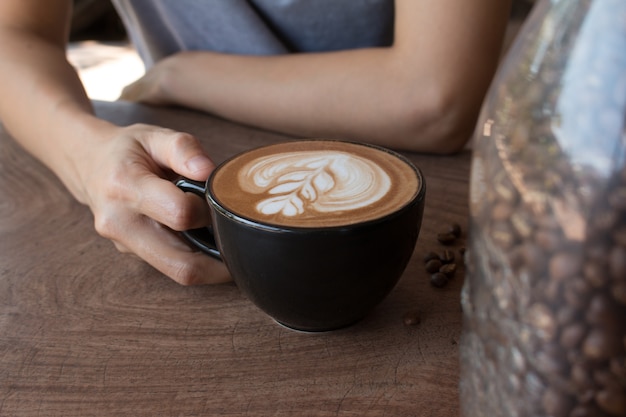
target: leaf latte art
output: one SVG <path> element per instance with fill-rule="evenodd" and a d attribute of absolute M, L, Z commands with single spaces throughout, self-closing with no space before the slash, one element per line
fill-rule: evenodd
<path fill-rule="evenodd" d="M 391 187 L 390 177 L 382 168 L 372 161 L 358 156 L 339 151 L 325 150 L 287 152 L 258 158 L 245 165 L 239 174 L 239 186 L 246 191 L 261 196 L 256 206 L 257 213 L 268 216 L 278 214 L 289 217 L 303 215 L 312 212 L 327 213 L 348 211 L 366 207 L 378 201 L 388 193 Z"/>
<path fill-rule="evenodd" d="M 341 227 L 382 218 L 395 212 L 410 203 L 422 189 L 421 178 L 414 167 L 399 155 L 387 150 L 370 145 L 329 140 L 298 140 L 274 144 L 243 152 L 226 161 L 215 170 L 209 181 L 209 196 L 224 210 L 242 219 L 265 225 L 302 228 Z"/>

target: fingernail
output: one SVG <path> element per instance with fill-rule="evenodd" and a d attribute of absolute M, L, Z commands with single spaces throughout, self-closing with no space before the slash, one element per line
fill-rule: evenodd
<path fill-rule="evenodd" d="M 185 165 L 188 170 L 192 173 L 196 173 L 202 171 L 206 171 L 212 167 L 212 163 L 209 158 L 199 155 L 188 160 Z"/>

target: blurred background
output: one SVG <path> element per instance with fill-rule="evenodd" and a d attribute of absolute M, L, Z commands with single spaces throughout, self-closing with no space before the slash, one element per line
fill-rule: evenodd
<path fill-rule="evenodd" d="M 144 72 L 143 63 L 130 43 L 123 25 L 110 1 L 111 0 L 74 0 L 74 6 L 70 36 L 70 41 L 67 52 L 68 60 L 77 70 L 89 97 L 95 100 L 113 101 L 118 98 L 123 87 L 140 77 Z"/>

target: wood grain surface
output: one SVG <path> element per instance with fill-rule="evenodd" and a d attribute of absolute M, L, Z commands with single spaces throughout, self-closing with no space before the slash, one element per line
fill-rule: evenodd
<path fill-rule="evenodd" d="M 422 259 L 426 251 L 443 251 L 435 236 L 451 222 L 462 224 L 464 234 L 453 249 L 463 246 L 468 212 L 469 152 L 447 157 L 405 154 L 423 170 L 428 185 L 423 226 L 413 258 L 397 287 L 370 316 L 350 328 L 321 334 L 303 334 L 280 327 L 243 297 L 234 284 L 197 287 L 180 287 L 137 258 L 117 252 L 112 243 L 96 235 L 90 211 L 72 198 L 53 174 L 19 147 L 4 130 L 0 130 L 0 416 L 403 416 L 448 417 L 458 415 L 458 346 L 461 329 L 460 293 L 464 272 L 462 265 L 455 278 L 443 290 L 431 287 Z M 216 162 L 248 148 L 292 138 L 241 126 L 190 111 L 152 108 L 134 104 L 96 102 L 97 114 L 118 124 L 151 123 L 189 132 L 199 137 Z M 420 324 L 405 325 L 405 314 L 418 311 Z"/>

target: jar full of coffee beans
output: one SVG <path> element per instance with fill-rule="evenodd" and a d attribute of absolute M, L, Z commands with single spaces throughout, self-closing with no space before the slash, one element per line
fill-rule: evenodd
<path fill-rule="evenodd" d="M 460 394 L 463 417 L 626 417 L 626 0 L 539 0 L 498 72 L 482 110 L 475 136 L 470 198 L 470 226 L 466 256 L 467 272 L 462 295 L 464 327 L 460 350 L 461 370 Z"/>

